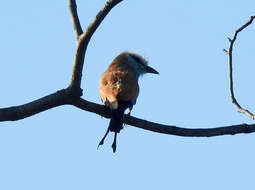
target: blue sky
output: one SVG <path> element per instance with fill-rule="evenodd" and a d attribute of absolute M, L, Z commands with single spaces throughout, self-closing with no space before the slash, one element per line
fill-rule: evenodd
<path fill-rule="evenodd" d="M 128 126 L 119 135 L 116 155 L 112 153 L 111 146 L 113 135 L 109 135 L 104 145 L 97 150 L 97 146 L 107 127 L 109 120 L 88 112 L 83 111 L 71 106 L 61 106 L 16 122 L 2 122 L 0 129 L 0 189 L 9 190 L 78 189 L 147 189 L 209 190 L 220 189 L 254 189 L 254 164 L 255 155 L 253 149 L 255 134 L 201 138 L 189 138 L 158 134 Z M 222 48 L 228 48 L 228 36 L 232 37 L 234 31 L 255 14 L 255 0 L 234 1 L 226 0 L 204 1 L 145 1 L 125 0 L 115 7 L 103 22 L 92 38 L 87 51 L 83 74 L 82 87 L 84 91 L 83 99 L 101 103 L 97 91 L 99 77 L 116 55 L 123 51 L 128 50 L 141 54 L 148 60 L 150 65 L 160 72 L 160 76 L 146 75 L 140 79 L 140 94 L 132 115 L 156 122 L 190 128 L 206 128 L 233 125 L 243 123 L 255 123 L 250 118 L 237 112 L 229 97 L 227 56 L 222 52 Z M 54 0 L 48 1 L 14 1 L 10 0 L 1 2 L 0 13 L 1 26 L 0 37 L 0 63 L 1 97 L 0 106 L 5 107 L 26 103 L 66 87 L 69 83 L 75 48 L 75 38 L 69 14 L 67 1 Z M 255 68 L 254 39 L 255 23 L 240 34 L 234 48 L 233 63 L 235 96 L 241 105 L 255 112 L 253 81 Z M 82 26 L 86 27 L 106 1 L 77 0 L 78 10 Z"/>

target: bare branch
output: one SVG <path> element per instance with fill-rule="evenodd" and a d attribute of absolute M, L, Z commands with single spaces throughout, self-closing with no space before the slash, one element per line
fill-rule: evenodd
<path fill-rule="evenodd" d="M 70 97 L 67 90 L 63 89 L 58 91 L 54 93 L 39 99 L 23 105 L 10 107 L 8 108 L 1 108 L 0 111 L 0 121 L 13 121 L 23 119 L 31 116 L 46 110 L 62 105 L 67 104 L 68 100 Z"/>
<path fill-rule="evenodd" d="M 69 0 L 69 6 L 74 28 L 78 42 L 77 43 L 76 51 L 70 87 L 60 90 L 55 93 L 49 95 L 39 99 L 23 105 L 0 109 L 0 121 L 13 121 L 22 119 L 52 108 L 63 105 L 72 105 L 84 110 L 95 113 L 109 119 L 111 115 L 110 109 L 108 107 L 87 101 L 81 98 L 82 92 L 80 88 L 84 58 L 89 41 L 96 30 L 105 17 L 115 5 L 116 5 L 123 0 L 109 0 L 101 11 L 97 15 L 93 22 L 90 24 L 85 33 L 82 33 L 82 29 L 78 18 L 76 4 L 75 0 Z M 134 117 L 126 115 L 124 119 L 124 123 L 143 129 L 151 131 L 165 134 L 189 137 L 209 137 L 221 135 L 232 135 L 240 133 L 250 133 L 255 132 L 255 124 L 248 125 L 244 124 L 213 128 L 204 128 L 190 129 L 181 127 L 159 124 Z M 234 97 L 233 89 L 232 70 L 232 49 L 238 33 L 251 24 L 255 16 L 252 16 L 250 20 L 236 31 L 233 39 L 229 39 L 230 43 L 229 51 L 225 50 L 229 55 L 230 79 L 230 89 L 232 102 L 237 106 L 240 111 L 249 115 L 249 111 L 245 110 L 239 105 Z"/>
<path fill-rule="evenodd" d="M 74 30 L 76 37 L 77 41 L 78 40 L 80 35 L 83 33 L 82 28 L 80 24 L 79 18 L 77 12 L 76 0 L 69 0 L 69 7 L 71 18 L 73 24 Z"/>
<path fill-rule="evenodd" d="M 155 132 L 160 133 L 171 135 L 190 137 L 210 137 L 224 135 L 232 135 L 240 133 L 250 133 L 255 132 L 255 124 L 248 125 L 246 124 L 242 124 L 222 127 L 212 128 L 203 128 L 191 129 L 174 126 L 160 124 L 148 121 L 134 117 L 126 115 L 125 114 L 124 123 L 125 123 L 129 125 L 137 127 L 143 129 Z M 110 118 L 111 114 L 110 109 L 105 106 L 104 106 L 87 101 L 83 99 L 79 98 L 80 99 L 75 99 L 70 103 L 73 105 L 83 110 L 84 110 L 95 113 L 107 118 Z"/>
<path fill-rule="evenodd" d="M 84 59 L 87 47 L 90 40 L 92 36 L 98 27 L 106 16 L 111 10 L 114 6 L 121 2 L 123 0 L 108 0 L 102 10 L 98 13 L 94 20 L 91 22 L 86 31 L 82 34 L 80 36 L 77 43 L 76 51 L 74 61 L 73 68 L 70 85 L 70 88 L 80 88 L 82 75 L 82 71 L 84 62 Z"/>
<path fill-rule="evenodd" d="M 252 22 L 255 17 L 255 14 L 253 17 L 252 15 L 247 23 L 246 23 L 238 29 L 236 30 L 234 34 L 233 39 L 228 38 L 230 43 L 230 44 L 229 48 L 227 52 L 228 52 L 229 60 L 229 77 L 230 91 L 230 95 L 232 103 L 235 105 L 238 111 L 247 115 L 253 119 L 255 119 L 255 115 L 248 110 L 245 109 L 241 107 L 239 103 L 237 101 L 234 95 L 233 85 L 232 68 L 232 54 L 234 42 L 235 42 L 238 34 L 240 32 L 252 23 Z"/>
<path fill-rule="evenodd" d="M 105 106 L 84 100 L 85 99 L 73 97 L 68 89 L 64 89 L 57 92 L 34 101 L 23 105 L 0 109 L 0 121 L 13 121 L 22 119 L 58 106 L 65 105 L 71 105 L 75 106 L 80 109 L 95 113 L 104 117 L 109 118 L 111 117 L 111 112 L 109 108 Z M 151 131 L 164 134 L 180 136 L 191 137 L 210 137 L 222 135 L 232 135 L 242 133 L 251 133 L 255 132 L 255 124 L 248 125 L 246 124 L 242 124 L 230 126 L 211 128 L 190 129 L 181 127 L 160 124 L 148 121 L 131 116 L 125 115 L 124 122 L 125 123 L 132 126 Z"/>

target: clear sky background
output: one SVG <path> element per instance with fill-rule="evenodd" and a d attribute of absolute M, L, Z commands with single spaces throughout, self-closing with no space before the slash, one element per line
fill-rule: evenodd
<path fill-rule="evenodd" d="M 112 153 L 111 146 L 113 135 L 109 135 L 104 145 L 97 151 L 97 146 L 107 127 L 109 120 L 88 112 L 83 111 L 71 106 L 61 106 L 19 121 L 0 123 L 0 189 L 5 190 L 69 190 L 98 189 L 125 190 L 136 189 L 153 190 L 158 189 L 191 190 L 239 189 L 254 190 L 255 153 L 254 149 L 255 134 L 201 138 L 180 137 L 155 133 L 128 126 L 119 135 L 116 154 Z M 140 95 L 131 115 L 155 122 L 189 128 L 208 128 L 255 122 L 246 116 L 237 112 L 230 100 L 229 96 L 227 55 L 221 50 L 228 47 L 228 36 L 232 37 L 234 31 L 255 14 L 255 0 L 236 1 L 226 0 L 205 1 L 167 0 L 158 1 L 132 0 L 124 0 L 121 4 L 117 5 L 105 19 L 92 38 L 87 51 L 83 74 L 82 87 L 84 91 L 83 98 L 100 104 L 97 88 L 99 77 L 116 55 L 125 50 L 133 51 L 142 55 L 148 60 L 150 65 L 159 71 L 160 75 L 145 75 L 140 80 Z M 34 1 L 30 0 L 18 1 L 1 1 L 0 12 L 1 29 L 0 34 L 0 60 L 1 66 L 0 73 L 1 89 L 0 108 L 26 103 L 66 87 L 69 83 L 76 42 L 69 14 L 67 0 Z M 235 95 L 240 104 L 255 112 L 254 94 L 255 23 L 241 33 L 235 45 L 233 67 Z M 77 0 L 78 10 L 83 28 L 87 26 L 106 1 L 100 0 Z"/>

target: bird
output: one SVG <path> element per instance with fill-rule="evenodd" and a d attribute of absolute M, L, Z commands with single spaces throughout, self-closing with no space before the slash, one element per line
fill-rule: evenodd
<path fill-rule="evenodd" d="M 139 92 L 139 88 L 138 81 L 139 77 L 146 73 L 159 74 L 159 72 L 149 66 L 147 61 L 143 57 L 138 54 L 126 51 L 119 54 L 111 63 L 108 67 L 106 71 L 101 75 L 99 82 L 99 95 L 101 99 L 105 106 L 109 107 L 111 111 L 111 118 L 106 132 L 101 141 L 99 142 L 98 147 L 104 144 L 104 141 L 109 132 L 114 132 L 114 139 L 112 145 L 113 152 L 116 152 L 116 147 L 117 135 L 123 128 L 123 120 L 125 112 L 128 108 L 128 115 L 130 115 L 131 111 L 136 103 Z"/>

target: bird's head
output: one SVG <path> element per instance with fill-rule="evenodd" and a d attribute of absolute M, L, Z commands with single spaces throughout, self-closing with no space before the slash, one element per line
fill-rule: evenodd
<path fill-rule="evenodd" d="M 147 73 L 159 74 L 159 72 L 154 69 L 153 68 L 148 66 L 148 62 L 141 56 L 135 53 L 129 52 L 125 52 L 123 53 L 128 60 L 129 64 L 130 64 L 137 74 L 139 76 L 144 74 Z"/>

